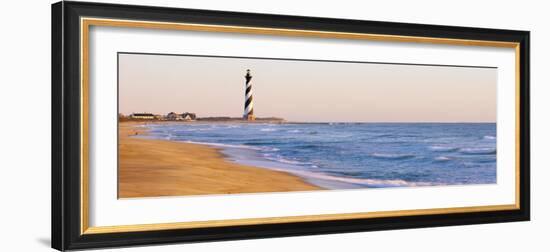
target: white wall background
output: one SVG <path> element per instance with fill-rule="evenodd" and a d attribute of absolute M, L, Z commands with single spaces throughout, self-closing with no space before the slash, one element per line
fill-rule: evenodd
<path fill-rule="evenodd" d="M 545 1 L 487 1 L 465 0 L 448 2 L 435 0 L 397 1 L 354 1 L 350 0 L 328 1 L 304 1 L 288 0 L 266 1 L 242 0 L 223 1 L 205 0 L 182 1 L 172 0 L 121 0 L 117 2 L 187 7 L 191 8 L 358 19 L 528 30 L 531 30 L 532 147 L 532 221 L 528 222 L 388 231 L 270 239 L 125 248 L 117 251 L 294 251 L 398 251 L 548 251 L 548 229 L 550 225 L 550 201 L 547 194 L 550 190 L 550 162 L 548 152 L 550 121 L 547 110 L 550 106 L 550 79 L 546 57 L 550 57 L 550 27 L 548 23 L 548 8 Z M 50 236 L 50 37 L 50 1 L 42 0 L 6 1 L 0 10 L 0 116 L 0 200 L 0 251 L 48 251 Z"/>

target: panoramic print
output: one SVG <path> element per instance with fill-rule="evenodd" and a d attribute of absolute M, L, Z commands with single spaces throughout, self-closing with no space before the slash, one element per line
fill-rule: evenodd
<path fill-rule="evenodd" d="M 434 186 L 459 186 L 496 183 L 496 95 L 497 69 L 491 67 L 434 65 L 294 59 L 253 58 L 192 55 L 170 55 L 135 53 L 118 53 L 118 80 L 118 198 L 302 191 Z"/>

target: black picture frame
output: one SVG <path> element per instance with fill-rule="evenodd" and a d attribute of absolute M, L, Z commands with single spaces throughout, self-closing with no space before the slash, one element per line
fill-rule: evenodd
<path fill-rule="evenodd" d="M 157 7 L 110 4 L 73 2 L 59 2 L 52 5 L 52 171 L 51 175 L 52 193 L 52 247 L 59 250 L 66 250 L 165 243 L 210 241 L 337 233 L 474 224 L 519 221 L 526 221 L 530 219 L 530 152 L 529 31 L 522 31 L 416 24 L 307 17 Z M 487 40 L 519 43 L 520 58 L 519 77 L 519 158 L 519 209 L 479 212 L 455 213 L 342 220 L 249 225 L 222 227 L 92 234 L 81 234 L 81 174 L 78 168 L 81 162 L 80 143 L 81 114 L 80 105 L 80 30 L 79 19 L 86 16 L 107 18 L 147 20 L 166 22 L 180 22 L 223 25 L 344 32 L 474 40 Z"/>

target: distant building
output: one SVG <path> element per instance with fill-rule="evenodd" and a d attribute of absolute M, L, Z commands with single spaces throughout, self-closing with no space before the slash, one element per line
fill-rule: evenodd
<path fill-rule="evenodd" d="M 166 120 L 174 121 L 181 120 L 181 115 L 179 115 L 173 112 L 171 112 L 167 114 L 165 118 L 166 118 Z"/>
<path fill-rule="evenodd" d="M 254 112 L 253 107 L 252 85 L 250 82 L 251 82 L 252 76 L 249 69 L 248 69 L 246 74 L 245 77 L 246 82 L 245 83 L 245 94 L 244 111 L 243 118 L 244 120 L 253 121 L 255 120 Z"/>
<path fill-rule="evenodd" d="M 191 121 L 196 119 L 196 115 L 194 113 L 190 113 L 186 112 L 181 114 L 173 113 L 175 112 L 171 112 L 166 115 L 166 120 L 175 121 Z"/>
<path fill-rule="evenodd" d="M 186 113 L 182 113 L 182 116 L 184 120 L 195 120 L 196 118 L 196 114 L 194 113 L 184 112 Z"/>
<path fill-rule="evenodd" d="M 131 119 L 138 120 L 153 120 L 155 119 L 155 115 L 150 113 L 132 113 L 130 116 Z"/>

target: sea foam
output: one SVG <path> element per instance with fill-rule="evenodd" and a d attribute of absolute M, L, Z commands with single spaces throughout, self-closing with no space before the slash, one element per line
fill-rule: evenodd
<path fill-rule="evenodd" d="M 311 183 L 332 189 L 345 188 L 412 186 L 452 184 L 494 183 L 496 166 L 496 124 L 445 124 L 383 123 L 281 124 L 274 125 L 258 123 L 250 124 L 198 124 L 165 125 L 151 126 L 152 130 L 147 137 L 180 141 L 219 147 L 231 161 L 258 167 L 281 169 L 305 178 Z"/>

